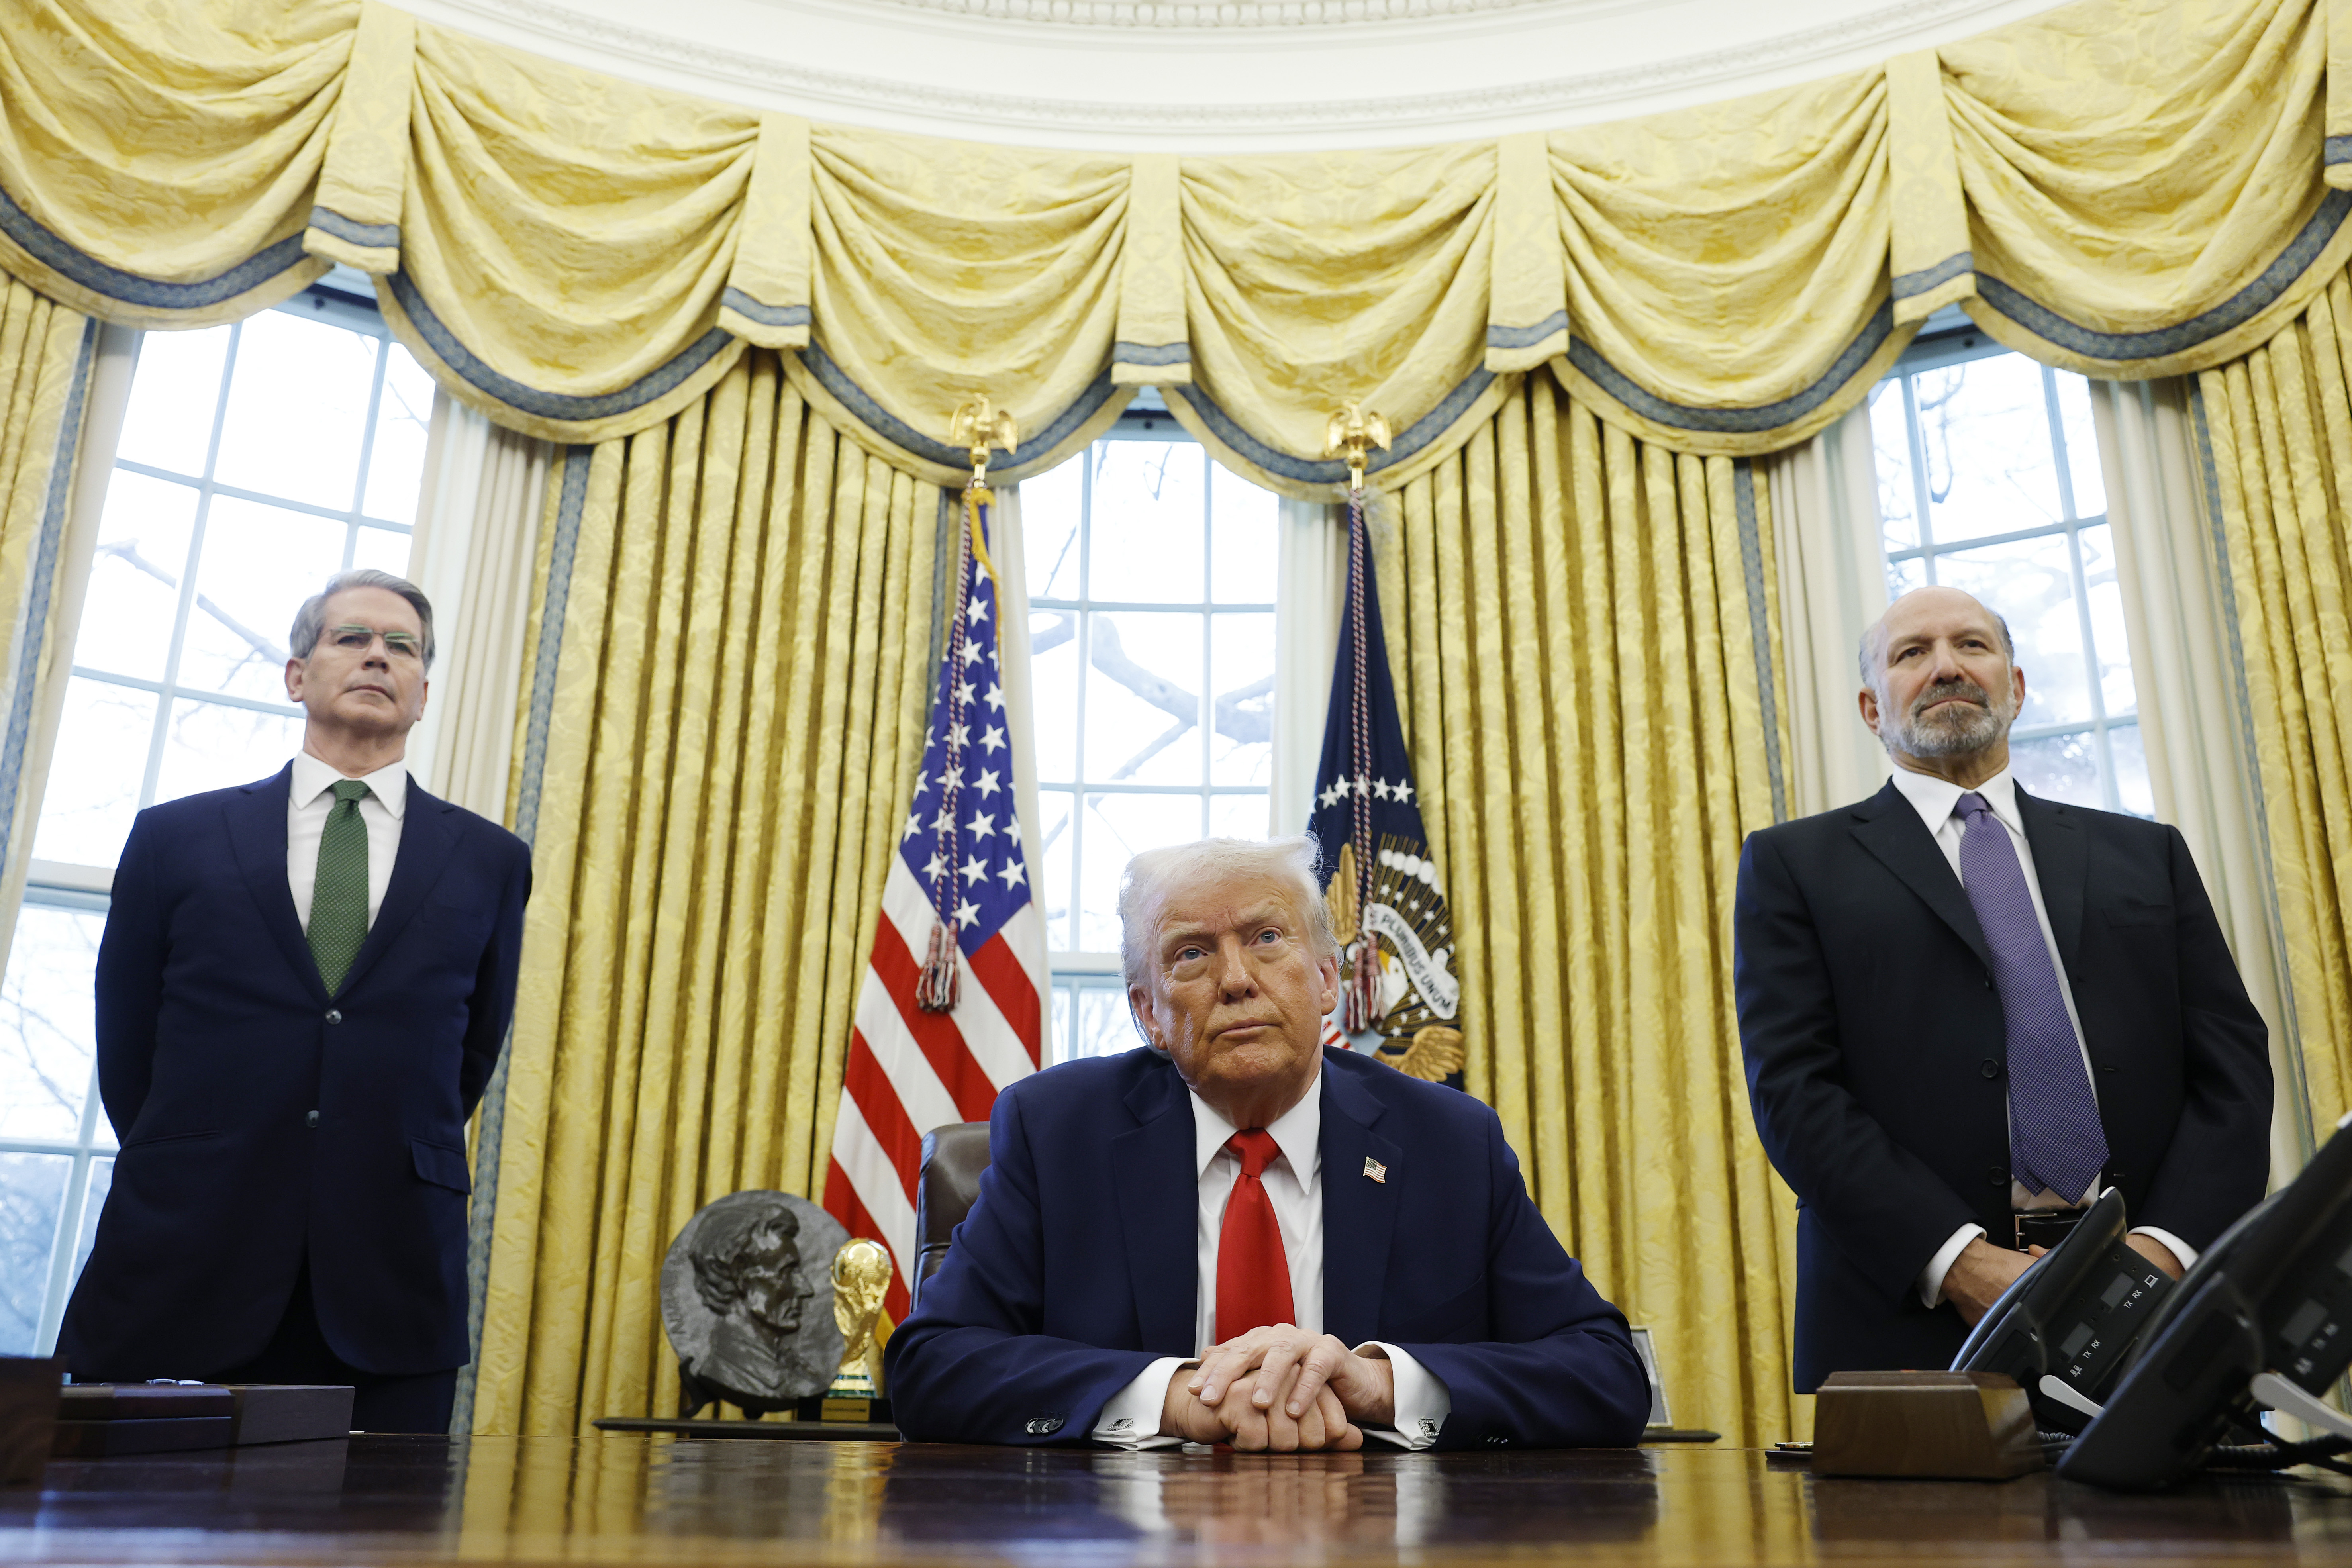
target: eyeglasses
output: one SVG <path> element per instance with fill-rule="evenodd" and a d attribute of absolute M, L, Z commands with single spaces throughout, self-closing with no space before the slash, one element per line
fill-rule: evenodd
<path fill-rule="evenodd" d="M 412 634 L 398 630 L 386 631 L 354 624 L 347 624 L 328 628 L 321 636 L 340 649 L 364 654 L 380 637 L 389 656 L 403 659 L 420 659 L 422 653 L 421 640 Z"/>

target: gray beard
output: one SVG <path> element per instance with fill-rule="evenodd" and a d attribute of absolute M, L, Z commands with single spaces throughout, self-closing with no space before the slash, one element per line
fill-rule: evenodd
<path fill-rule="evenodd" d="M 1933 719 L 1916 713 L 1905 715 L 1891 726 L 1895 746 L 1915 757 L 1943 759 L 1979 753 L 2005 735 L 2014 714 L 2001 712 L 1990 698 L 1986 706 L 1964 705 L 1956 710 L 1947 707 Z"/>

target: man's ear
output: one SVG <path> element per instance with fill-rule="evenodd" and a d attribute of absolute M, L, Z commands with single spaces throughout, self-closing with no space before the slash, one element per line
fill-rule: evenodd
<path fill-rule="evenodd" d="M 1858 690 L 1858 705 L 1861 717 L 1865 725 L 1875 737 L 1879 731 L 1879 705 L 1876 693 L 1873 688 L 1865 686 Z"/>
<path fill-rule="evenodd" d="M 1151 999 L 1148 987 L 1131 984 L 1128 991 L 1131 1019 L 1148 1046 L 1164 1056 L 1168 1054 L 1166 1047 L 1159 1037 L 1154 1026 Z"/>
<path fill-rule="evenodd" d="M 289 657 L 286 661 L 284 676 L 289 700 L 299 706 L 301 702 L 301 688 L 307 662 L 301 658 Z"/>

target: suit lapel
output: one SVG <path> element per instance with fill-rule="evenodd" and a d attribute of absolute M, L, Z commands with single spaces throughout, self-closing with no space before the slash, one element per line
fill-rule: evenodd
<path fill-rule="evenodd" d="M 340 994 L 350 992 L 406 926 L 441 874 L 457 840 L 451 805 L 423 791 L 412 778 L 408 784 L 399 844 L 386 893 L 363 942 L 345 975 Z"/>
<path fill-rule="evenodd" d="M 1990 949 L 1959 879 L 1911 805 L 1890 781 L 1874 797 L 1854 807 L 1853 836 L 1961 938 L 1990 970 L 1991 963 Z"/>
<path fill-rule="evenodd" d="M 2087 866 L 2087 838 L 2078 815 L 2065 805 L 2033 797 L 2019 787 L 2014 795 L 2032 857 L 2044 907 L 2063 963 L 2070 976 L 2078 970 L 2079 943 L 2086 899 Z"/>
<path fill-rule="evenodd" d="M 1373 1131 L 1385 1107 L 1365 1086 L 1336 1069 L 1328 1053 L 1321 1075 L 1322 1111 L 1319 1141 L 1324 1215 L 1324 1331 L 1352 1346 L 1377 1336 L 1399 1195 L 1410 1176 L 1402 1150 Z M 1368 1160 L 1383 1168 L 1381 1180 L 1368 1175 Z"/>
<path fill-rule="evenodd" d="M 225 799 L 223 811 L 231 849 L 249 893 L 257 905 L 264 926 L 299 980 L 323 1005 L 328 997 L 294 907 L 289 877 L 287 827 L 292 767 L 290 763 L 272 778 L 244 786 Z"/>
<path fill-rule="evenodd" d="M 1198 1283 L 1197 1236 L 1199 1173 L 1195 1166 L 1195 1131 L 1189 1099 L 1172 1064 L 1163 1062 L 1128 1095 L 1125 1105 L 1139 1125 L 1111 1140 L 1110 1153 L 1142 1348 L 1162 1355 L 1192 1355 Z"/>

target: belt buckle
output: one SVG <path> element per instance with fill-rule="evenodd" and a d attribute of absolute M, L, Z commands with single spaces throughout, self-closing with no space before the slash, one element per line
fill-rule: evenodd
<path fill-rule="evenodd" d="M 2017 1250 L 2023 1251 L 2033 1246 L 2054 1248 L 2073 1232 L 2087 1210 L 2076 1208 L 2012 1211 L 2013 1240 Z"/>

